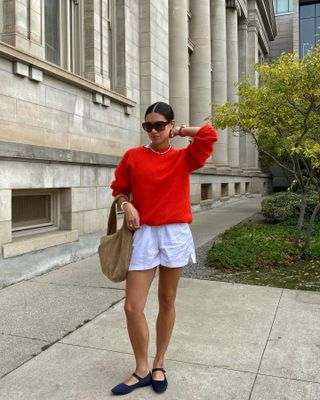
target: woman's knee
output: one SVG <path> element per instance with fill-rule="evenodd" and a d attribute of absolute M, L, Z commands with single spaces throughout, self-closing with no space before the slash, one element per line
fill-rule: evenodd
<path fill-rule="evenodd" d="M 144 305 L 138 303 L 127 301 L 125 301 L 124 308 L 125 313 L 127 317 L 131 318 L 140 316 L 144 314 Z"/>
<path fill-rule="evenodd" d="M 169 311 L 175 308 L 175 302 L 176 294 L 174 293 L 172 294 L 160 295 L 159 298 L 159 308 L 165 311 Z"/>

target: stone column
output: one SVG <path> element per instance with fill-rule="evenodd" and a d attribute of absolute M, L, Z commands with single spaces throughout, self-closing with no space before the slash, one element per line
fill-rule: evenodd
<path fill-rule="evenodd" d="M 98 84 L 106 87 L 110 87 L 108 56 L 108 38 L 107 34 L 108 28 L 107 14 L 108 4 L 106 0 L 86 0 L 84 3 L 84 50 L 85 56 L 84 77 Z"/>
<path fill-rule="evenodd" d="M 178 125 L 183 124 L 189 124 L 189 75 L 188 42 L 188 38 L 189 34 L 188 29 L 188 18 L 187 16 L 188 0 L 169 0 L 169 80 L 170 84 L 169 89 L 169 101 L 175 113 L 175 119 Z M 184 147 L 189 143 L 187 138 L 173 141 L 175 147 Z"/>
<path fill-rule="evenodd" d="M 227 81 L 227 97 L 229 102 L 237 102 L 238 100 L 236 84 L 239 80 L 238 61 L 238 14 L 239 6 L 237 0 L 227 0 L 226 6 L 227 36 L 227 74 L 228 72 Z M 230 167 L 239 167 L 239 136 L 235 136 L 231 129 L 228 129 L 228 159 Z"/>
<path fill-rule="evenodd" d="M 168 2 L 165 0 L 140 0 L 139 4 L 140 8 L 140 98 L 141 122 L 144 118 L 145 110 L 153 103 L 157 101 L 169 102 L 169 15 Z M 148 136 L 142 131 L 141 144 L 148 143 Z M 177 139 L 177 142 L 173 141 L 174 147 L 179 139 Z"/>
<path fill-rule="evenodd" d="M 245 79 L 247 72 L 247 23 L 247 19 L 243 19 L 239 21 L 238 28 L 239 55 L 239 80 Z M 239 142 L 240 149 L 239 153 L 239 159 L 240 167 L 244 169 L 248 169 L 248 146 L 250 145 L 249 136 L 247 135 L 240 135 Z"/>
<path fill-rule="evenodd" d="M 189 123 L 189 79 L 188 56 L 188 35 L 187 4 L 187 0 L 170 0 L 169 4 L 169 75 L 170 85 L 169 89 L 170 103 L 175 111 L 177 123 L 183 122 Z"/>
<path fill-rule="evenodd" d="M 42 59 L 44 56 L 44 47 L 42 41 L 42 33 L 41 10 L 41 2 L 36 0 L 21 1 L 13 0 L 3 0 L 0 4 L 3 11 L 3 19 L 1 36 L 1 40 L 17 48 L 18 49 L 31 54 Z"/>
<path fill-rule="evenodd" d="M 227 61 L 226 38 L 226 7 L 225 0 L 211 0 L 211 45 L 212 81 L 212 103 L 215 105 L 224 104 L 227 100 Z M 227 129 L 223 130 L 219 130 L 219 139 L 215 146 L 215 151 L 213 156 L 214 164 L 224 166 L 228 165 L 228 134 Z"/>
<path fill-rule="evenodd" d="M 208 0 L 190 0 L 191 22 L 191 38 L 195 45 L 193 53 L 191 57 L 190 76 L 190 125 L 195 126 L 200 126 L 204 124 L 204 119 L 211 114 L 211 65 L 210 42 L 210 8 Z"/>
<path fill-rule="evenodd" d="M 258 73 L 254 71 L 253 67 L 258 61 L 258 29 L 257 24 L 255 20 L 257 14 L 253 13 L 254 17 L 249 15 L 248 28 L 248 43 L 247 62 L 247 66 L 251 81 L 252 84 L 258 86 Z M 256 146 L 252 138 L 249 138 L 248 149 L 248 169 L 258 169 L 258 151 Z"/>

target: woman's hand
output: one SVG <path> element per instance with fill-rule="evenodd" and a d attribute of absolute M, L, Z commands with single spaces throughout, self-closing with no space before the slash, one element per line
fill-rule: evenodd
<path fill-rule="evenodd" d="M 124 203 L 123 209 L 125 213 L 126 224 L 127 224 L 128 229 L 133 230 L 139 229 L 140 227 L 140 219 L 139 214 L 135 207 L 130 203 L 126 203 L 125 205 Z"/>
<path fill-rule="evenodd" d="M 179 136 L 179 132 L 180 126 L 174 126 L 171 130 L 169 136 L 171 138 L 176 137 L 174 136 Z"/>
<path fill-rule="evenodd" d="M 169 136 L 171 138 L 175 137 L 176 136 L 182 136 L 182 137 L 186 136 L 186 125 L 183 124 L 183 125 L 174 126 L 171 130 Z"/>

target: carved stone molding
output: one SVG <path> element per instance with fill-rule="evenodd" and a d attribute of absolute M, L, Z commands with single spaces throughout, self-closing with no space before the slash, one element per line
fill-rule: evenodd
<path fill-rule="evenodd" d="M 241 8 L 239 3 L 238 0 L 226 0 L 226 8 L 232 8 L 236 10 L 239 16 L 241 16 Z"/>

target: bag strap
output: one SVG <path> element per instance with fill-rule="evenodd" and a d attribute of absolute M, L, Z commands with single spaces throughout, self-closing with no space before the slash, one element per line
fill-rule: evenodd
<path fill-rule="evenodd" d="M 117 216 L 116 211 L 117 199 L 115 199 L 112 204 L 110 210 L 108 221 L 107 231 L 107 235 L 109 235 L 113 234 L 117 232 Z"/>

